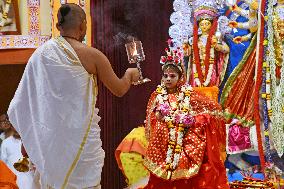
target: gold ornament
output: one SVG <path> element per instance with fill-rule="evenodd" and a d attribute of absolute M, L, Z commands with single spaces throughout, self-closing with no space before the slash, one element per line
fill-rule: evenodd
<path fill-rule="evenodd" d="M 13 164 L 15 165 L 13 165 L 16 170 L 20 172 L 28 172 L 29 170 L 29 161 L 27 157 L 24 157 L 18 160 L 18 161 Z"/>

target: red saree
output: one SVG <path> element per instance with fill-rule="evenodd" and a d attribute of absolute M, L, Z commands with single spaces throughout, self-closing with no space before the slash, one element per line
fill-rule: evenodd
<path fill-rule="evenodd" d="M 251 43 L 242 60 L 239 64 L 234 70 L 228 80 L 223 90 L 221 97 L 221 104 L 226 111 L 227 118 L 235 118 L 240 119 L 243 125 L 254 125 L 254 113 L 253 106 L 254 106 L 253 102 L 254 98 L 255 82 L 255 78 L 256 72 L 255 74 L 256 62 L 256 51 L 255 46 L 256 42 L 256 38 L 254 38 Z"/>
<path fill-rule="evenodd" d="M 215 102 L 198 92 L 193 90 L 190 95 L 190 113 L 194 116 L 195 120 L 194 124 L 190 126 L 184 134 L 182 149 L 180 153 L 180 158 L 176 169 L 172 170 L 169 179 L 166 163 L 167 152 L 169 140 L 169 131 L 164 121 L 160 121 L 156 119 L 155 110 L 158 104 L 156 100 L 157 92 L 153 93 L 148 103 L 147 109 L 146 128 L 146 135 L 149 139 L 149 143 L 144 162 L 144 166 L 151 172 L 149 183 L 144 189 L 174 189 L 172 188 L 181 189 L 202 189 L 200 188 L 213 189 L 220 188 L 225 189 L 229 189 L 225 169 L 221 155 L 221 151 L 225 149 L 225 122 L 222 116 L 221 107 Z M 169 96 L 169 100 L 173 101 L 178 99 L 174 95 Z"/>

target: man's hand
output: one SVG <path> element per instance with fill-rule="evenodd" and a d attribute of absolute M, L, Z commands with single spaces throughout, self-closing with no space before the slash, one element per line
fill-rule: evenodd
<path fill-rule="evenodd" d="M 129 68 L 126 70 L 126 74 L 128 74 L 131 81 L 131 83 L 137 82 L 139 80 L 140 76 L 140 74 L 137 68 Z"/>

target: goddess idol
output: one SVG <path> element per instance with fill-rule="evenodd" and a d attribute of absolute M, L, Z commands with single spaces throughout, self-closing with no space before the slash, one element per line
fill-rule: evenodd
<path fill-rule="evenodd" d="M 215 91 L 215 95 L 211 96 L 217 100 L 218 92 L 218 87 L 221 83 L 224 77 L 229 57 L 228 54 L 230 50 L 228 46 L 221 38 L 219 30 L 217 33 L 218 23 L 217 12 L 217 5 L 215 1 L 208 1 L 194 0 L 192 4 L 194 14 L 193 29 L 193 36 L 189 38 L 188 43 L 184 43 L 183 46 L 185 59 L 189 62 L 185 62 L 187 73 L 187 79 L 190 84 L 194 87 L 203 87 L 210 89 L 206 87 L 211 87 L 211 93 Z"/>

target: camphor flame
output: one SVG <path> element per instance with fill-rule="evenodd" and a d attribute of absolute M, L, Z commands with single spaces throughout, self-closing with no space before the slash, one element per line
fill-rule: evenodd
<path fill-rule="evenodd" d="M 133 38 L 134 50 L 132 54 L 133 56 L 137 56 L 138 54 L 136 44 Z"/>

